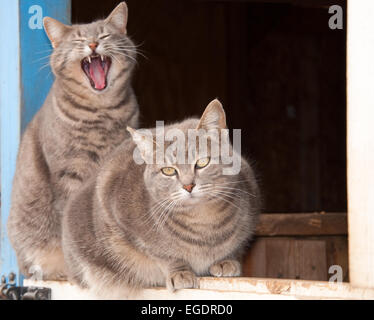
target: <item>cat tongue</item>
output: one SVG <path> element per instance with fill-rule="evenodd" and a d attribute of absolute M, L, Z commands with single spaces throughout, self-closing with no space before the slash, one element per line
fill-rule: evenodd
<path fill-rule="evenodd" d="M 90 64 L 90 68 L 89 70 L 91 78 L 93 81 L 95 85 L 95 89 L 101 90 L 105 88 L 106 82 L 106 77 L 105 72 L 101 63 L 100 58 L 93 58 L 91 63 Z"/>

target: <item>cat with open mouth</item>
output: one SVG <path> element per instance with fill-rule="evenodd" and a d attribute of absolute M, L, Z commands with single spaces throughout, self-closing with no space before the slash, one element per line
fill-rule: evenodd
<path fill-rule="evenodd" d="M 55 77 L 54 83 L 43 105 L 25 130 L 20 145 L 12 193 L 12 201 L 10 215 L 8 222 L 8 234 L 16 253 L 21 272 L 28 278 L 30 267 L 37 265 L 42 268 L 44 279 L 63 279 L 65 275 L 65 267 L 61 246 L 61 225 L 62 211 L 69 195 L 74 194 L 99 166 L 102 159 L 130 134 L 125 130 L 127 126 L 137 127 L 139 111 L 136 97 L 130 84 L 133 68 L 136 62 L 137 48 L 127 34 L 128 9 L 126 4 L 122 1 L 107 18 L 87 24 L 69 26 L 49 17 L 44 18 L 44 28 L 53 48 L 50 60 L 51 67 Z"/>

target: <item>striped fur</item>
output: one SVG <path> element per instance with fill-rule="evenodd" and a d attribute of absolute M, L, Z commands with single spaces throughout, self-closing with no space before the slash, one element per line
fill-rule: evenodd
<path fill-rule="evenodd" d="M 240 274 L 240 255 L 253 234 L 260 205 L 260 195 L 252 169 L 246 160 L 242 159 L 240 174 L 230 176 L 222 176 L 221 171 L 223 164 L 212 164 L 198 172 L 189 165 L 177 165 L 179 176 L 167 177 L 161 173 L 159 164 L 137 165 L 128 154 L 132 154 L 136 145 L 132 143 L 122 143 L 101 168 L 98 176 L 92 178 L 78 194 L 71 198 L 64 214 L 63 227 L 63 249 L 68 263 L 70 280 L 92 290 L 101 298 L 122 298 L 133 297 L 139 288 L 160 285 L 166 285 L 172 290 L 197 286 L 196 275 L 236 276 Z M 202 194 L 197 202 L 182 201 L 169 212 L 162 224 L 157 221 L 162 217 L 163 210 L 157 210 L 157 204 L 166 199 L 176 192 L 182 191 L 182 184 L 190 177 L 194 180 L 198 189 L 207 184 L 214 184 L 216 189 Z M 165 127 L 165 132 L 174 128 L 179 128 L 186 134 L 188 129 L 196 129 L 199 123 L 198 119 L 189 119 L 177 124 Z M 234 190 L 236 194 L 225 192 L 223 197 L 214 197 L 220 190 Z M 221 125 L 224 118 L 220 116 Z M 209 116 L 210 111 L 203 114 Z"/>
<path fill-rule="evenodd" d="M 104 157 L 108 154 L 127 137 L 126 125 L 137 126 L 139 113 L 136 98 L 130 84 L 132 72 L 136 58 L 135 51 L 133 43 L 116 23 L 127 20 L 127 7 L 123 2 L 113 12 L 109 18 L 84 25 L 65 26 L 51 19 L 45 22 L 47 32 L 55 48 L 51 57 L 51 64 L 55 77 L 55 81 L 42 107 L 28 126 L 21 141 L 13 187 L 11 212 L 8 222 L 8 233 L 13 246 L 16 251 L 19 265 L 23 274 L 29 277 L 29 268 L 33 265 L 39 265 L 43 270 L 45 279 L 64 279 L 65 269 L 61 246 L 61 223 L 62 211 L 69 196 L 76 193 L 97 168 Z M 81 61 L 90 50 L 87 45 L 93 40 L 97 40 L 106 54 L 112 56 L 112 63 L 107 78 L 108 84 L 105 90 L 95 92 L 81 67 Z M 102 33 L 111 35 L 100 40 Z"/>

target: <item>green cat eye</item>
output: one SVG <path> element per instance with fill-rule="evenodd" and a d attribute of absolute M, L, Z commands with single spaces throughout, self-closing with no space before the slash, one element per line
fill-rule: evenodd
<path fill-rule="evenodd" d="M 162 168 L 161 170 L 164 175 L 168 176 L 172 176 L 177 174 L 177 172 L 175 168 L 169 167 L 164 167 L 166 168 Z"/>
<path fill-rule="evenodd" d="M 206 157 L 208 158 L 204 158 L 197 160 L 195 167 L 198 169 L 204 168 L 205 167 L 209 164 L 210 160 L 210 157 Z"/>

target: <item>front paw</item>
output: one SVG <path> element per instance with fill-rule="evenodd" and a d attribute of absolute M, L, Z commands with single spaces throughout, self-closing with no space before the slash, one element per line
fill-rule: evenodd
<path fill-rule="evenodd" d="M 241 272 L 241 266 L 239 262 L 235 260 L 225 260 L 210 266 L 209 271 L 212 276 L 219 277 L 231 277 L 240 276 Z"/>
<path fill-rule="evenodd" d="M 178 271 L 171 274 L 168 279 L 167 284 L 168 289 L 174 292 L 175 290 L 182 289 L 193 288 L 197 288 L 197 278 L 195 274 L 193 272 L 189 271 Z"/>

